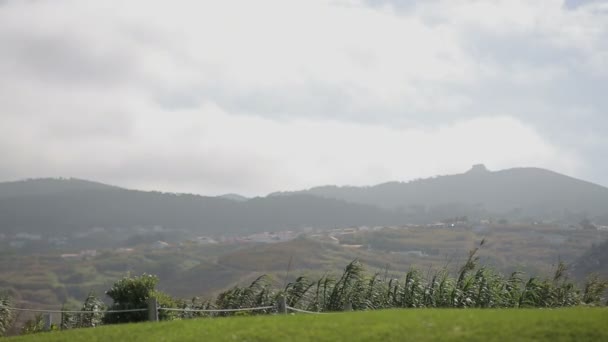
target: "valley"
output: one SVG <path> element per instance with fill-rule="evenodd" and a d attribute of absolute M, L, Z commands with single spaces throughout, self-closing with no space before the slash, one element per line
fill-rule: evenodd
<path fill-rule="evenodd" d="M 596 243 L 608 239 L 608 231 L 583 229 L 579 227 L 564 227 L 548 224 L 527 225 L 505 224 L 461 224 L 445 226 L 359 227 L 340 229 L 258 234 L 249 236 L 196 238 L 167 242 L 153 239 L 160 236 L 150 231 L 151 236 L 141 235 L 141 239 L 149 241 L 113 248 L 80 249 L 60 248 L 48 249 L 42 253 L 31 251 L 24 253 L 16 249 L 2 248 L 0 255 L 0 288 L 6 289 L 19 304 L 29 307 L 57 308 L 61 305 L 80 302 L 91 290 L 100 295 L 116 280 L 128 274 L 135 275 L 145 273 L 158 275 L 160 279 L 159 287 L 167 293 L 180 298 L 209 297 L 232 286 L 247 284 L 262 274 L 268 274 L 278 286 L 301 275 L 317 277 L 323 274 L 336 274 L 352 260 L 358 259 L 372 272 L 398 276 L 413 267 L 423 270 L 437 270 L 443 268 L 455 273 L 471 249 L 485 238 L 485 243 L 479 254 L 481 263 L 494 268 L 504 274 L 520 271 L 530 275 L 550 275 L 559 260 L 572 264 Z M 278 239 L 271 242 L 261 240 L 273 236 Z M 584 281 L 584 276 L 579 276 L 578 282 Z"/>

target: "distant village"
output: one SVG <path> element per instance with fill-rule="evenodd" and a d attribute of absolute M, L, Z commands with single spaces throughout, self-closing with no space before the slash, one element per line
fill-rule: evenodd
<path fill-rule="evenodd" d="M 416 228 L 421 229 L 469 229 L 477 233 L 482 232 L 495 222 L 488 220 L 473 221 L 454 219 L 430 224 L 407 224 L 399 226 L 377 226 L 371 227 L 365 226 L 328 229 L 320 229 L 309 227 L 304 229 L 266 232 L 242 235 L 202 235 L 171 242 L 162 240 L 157 240 L 145 243 L 138 243 L 131 246 L 109 248 L 115 254 L 128 254 L 140 249 L 147 249 L 158 250 L 191 246 L 263 243 L 276 243 L 290 241 L 302 236 L 321 242 L 339 245 L 348 248 L 360 248 L 364 246 L 346 243 L 352 239 L 353 235 L 359 232 L 374 231 L 385 229 L 391 229 L 395 230 Z M 111 233 L 103 228 L 97 227 L 85 232 L 77 233 L 70 237 L 56 236 L 46 236 L 23 232 L 12 235 L 0 233 L 0 246 L 5 246 L 9 249 L 18 250 L 35 247 L 48 251 L 71 251 L 59 255 L 65 260 L 83 260 L 96 257 L 98 253 L 98 247 L 108 251 L 108 246 L 95 246 L 74 251 L 80 245 L 78 241 L 91 236 Z M 584 230 L 591 229 L 599 231 L 608 231 L 608 226 L 597 225 L 591 224 L 587 226 L 550 223 L 560 230 Z M 163 232 L 170 236 L 172 231 L 156 226 L 151 228 L 137 227 L 133 229 L 139 234 L 149 234 Z M 532 224 L 545 224 L 549 223 L 537 222 Z M 499 222 L 499 224 L 506 224 L 506 222 Z"/>

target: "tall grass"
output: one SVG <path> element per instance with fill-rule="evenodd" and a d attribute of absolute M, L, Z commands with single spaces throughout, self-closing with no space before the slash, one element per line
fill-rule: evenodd
<path fill-rule="evenodd" d="M 92 291 L 85 300 L 80 310 L 85 313 L 70 313 L 64 312 L 61 314 L 60 327 L 62 330 L 76 328 L 95 327 L 100 325 L 103 323 L 104 313 L 106 306 Z M 64 304 L 62 311 L 68 310 Z"/>
<path fill-rule="evenodd" d="M 5 335 L 11 325 L 13 321 L 13 312 L 7 307 L 10 307 L 10 300 L 8 295 L 0 293 L 0 336 Z"/>
<path fill-rule="evenodd" d="M 552 277 L 548 278 L 530 277 L 526 279 L 523 273 L 517 272 L 505 276 L 488 267 L 479 264 L 478 252 L 484 241 L 470 252 L 467 259 L 456 274 L 450 274 L 447 269 L 441 269 L 424 276 L 420 270 L 412 268 L 400 279 L 382 277 L 378 274 L 367 275 L 362 265 L 357 259 L 347 265 L 340 277 L 325 275 L 316 281 L 305 277 L 299 277 L 279 291 L 273 291 L 267 284 L 260 286 L 260 278 L 250 286 L 242 288 L 236 287 L 221 294 L 215 302 L 214 308 L 236 308 L 273 303 L 278 296 L 285 296 L 287 305 L 300 309 L 318 312 L 327 312 L 349 310 L 367 310 L 395 308 L 551 308 L 575 306 L 580 304 L 593 305 L 601 305 L 608 283 L 600 280 L 597 276 L 589 278 L 583 289 L 579 289 L 567 276 L 567 267 L 562 261 L 558 264 Z"/>

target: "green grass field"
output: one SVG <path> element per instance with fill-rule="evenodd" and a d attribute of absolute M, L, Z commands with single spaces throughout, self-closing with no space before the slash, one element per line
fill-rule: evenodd
<path fill-rule="evenodd" d="M 106 326 L 94 328 L 55 332 L 9 338 L 8 341 L 201 341 L 373 341 L 453 341 L 457 340 L 482 341 L 608 341 L 608 308 L 571 308 L 567 309 L 505 309 L 501 310 L 479 309 L 420 309 L 341 313 L 322 315 L 287 315 L 196 319 L 179 321 Z"/>

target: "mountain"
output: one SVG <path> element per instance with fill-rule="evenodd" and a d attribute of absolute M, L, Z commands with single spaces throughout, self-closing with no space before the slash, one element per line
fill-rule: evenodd
<path fill-rule="evenodd" d="M 43 178 L 39 179 L 33 179 L 11 182 L 6 182 L 0 183 L 0 198 L 10 198 L 26 196 L 40 196 L 73 192 L 78 192 L 95 190 L 99 191 L 108 190 L 116 190 L 121 188 L 96 182 L 72 178 Z"/>
<path fill-rule="evenodd" d="M 0 233 L 69 234 L 98 228 L 162 227 L 168 229 L 189 231 L 200 234 L 221 233 L 227 234 L 292 229 L 308 227 L 328 227 L 379 224 L 395 224 L 404 222 L 404 218 L 390 211 L 372 206 L 300 194 L 281 197 L 256 198 L 245 201 L 216 197 L 131 190 L 75 179 L 42 179 L 7 183 L 0 183 Z"/>
<path fill-rule="evenodd" d="M 462 174 L 443 176 L 407 182 L 391 182 L 369 187 L 345 187 L 329 186 L 317 187 L 303 191 L 288 193 L 275 193 L 270 196 L 283 196 L 295 194 L 305 194 L 363 204 L 373 205 L 387 209 L 399 209 L 413 215 L 429 215 L 434 216 L 467 215 L 478 216 L 491 215 L 517 217 L 552 218 L 570 216 L 575 220 L 588 216 L 593 217 L 605 217 L 608 212 L 608 188 L 539 168 L 517 168 L 493 172 L 482 165 L 476 165 L 469 171 Z"/>
<path fill-rule="evenodd" d="M 428 223 L 450 218 L 466 216 L 470 219 L 494 218 L 532 221 L 548 219 L 578 224 L 583 218 L 603 225 L 608 218 L 608 188 L 538 168 L 520 168 L 493 172 L 480 165 L 463 174 L 436 177 L 408 182 L 391 182 L 369 187 L 344 187 L 326 186 L 298 192 L 278 193 L 250 199 L 235 195 L 215 197 L 131 190 L 78 179 L 40 179 L 0 183 L 0 233 L 43 233 L 64 235 L 99 227 L 106 228 L 155 227 L 206 234 L 217 233 L 230 234 L 303 228 L 307 227 L 324 228 L 356 226 L 397 225 L 408 223 Z"/>
<path fill-rule="evenodd" d="M 250 199 L 246 197 L 238 194 L 231 193 L 229 194 L 225 194 L 217 197 L 227 199 L 239 202 L 243 202 L 248 200 Z"/>

